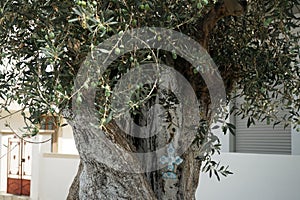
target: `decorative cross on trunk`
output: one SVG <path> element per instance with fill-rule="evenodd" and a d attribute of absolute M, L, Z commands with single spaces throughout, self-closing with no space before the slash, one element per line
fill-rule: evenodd
<path fill-rule="evenodd" d="M 175 166 L 177 166 L 183 162 L 183 159 L 178 156 L 175 156 L 175 149 L 172 143 L 170 143 L 168 148 L 167 149 L 168 156 L 163 156 L 160 158 L 160 162 L 163 164 L 168 164 L 167 167 L 167 172 L 165 172 L 163 173 L 163 177 L 169 179 L 175 179 L 177 178 Z"/>

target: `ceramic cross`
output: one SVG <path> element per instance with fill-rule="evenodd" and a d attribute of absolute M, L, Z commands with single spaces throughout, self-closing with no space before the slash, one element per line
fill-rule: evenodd
<path fill-rule="evenodd" d="M 183 159 L 178 156 L 175 156 L 175 148 L 174 148 L 172 143 L 170 143 L 168 148 L 167 149 L 168 156 L 163 156 L 160 158 L 160 162 L 163 164 L 169 164 L 167 165 L 167 169 L 168 171 L 163 173 L 163 177 L 165 178 L 176 179 L 177 177 L 176 173 L 175 172 L 175 165 L 177 165 L 177 166 L 183 162 Z"/>

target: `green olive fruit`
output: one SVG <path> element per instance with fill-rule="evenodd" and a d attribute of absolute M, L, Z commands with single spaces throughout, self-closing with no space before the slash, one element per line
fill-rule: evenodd
<path fill-rule="evenodd" d="M 118 48 L 115 48 L 114 52 L 116 55 L 120 55 L 121 52 L 120 48 L 116 47 Z"/>

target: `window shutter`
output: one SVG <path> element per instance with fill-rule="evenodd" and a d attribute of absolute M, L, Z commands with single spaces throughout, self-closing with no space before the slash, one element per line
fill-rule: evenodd
<path fill-rule="evenodd" d="M 266 121 L 262 122 L 255 121 L 255 125 L 251 124 L 251 126 L 247 129 L 247 122 L 248 118 L 241 119 L 241 116 L 235 116 L 236 135 L 235 140 L 235 148 L 236 152 L 247 153 L 275 154 L 291 154 L 291 127 L 289 126 L 284 129 L 284 124 L 277 124 L 273 130 L 273 124 L 267 125 Z M 281 114 L 283 115 L 283 111 Z"/>

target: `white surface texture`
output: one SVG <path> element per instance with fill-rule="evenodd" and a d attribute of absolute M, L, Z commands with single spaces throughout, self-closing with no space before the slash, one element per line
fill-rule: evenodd
<path fill-rule="evenodd" d="M 220 182 L 217 181 L 215 177 L 209 178 L 208 174 L 201 174 L 200 183 L 196 194 L 197 200 L 262 200 L 300 200 L 300 156 L 282 155 L 247 154 L 231 153 L 222 153 L 222 155 L 214 159 L 220 160 L 223 165 L 230 165 L 230 169 L 235 173 L 227 178 L 222 178 Z"/>

